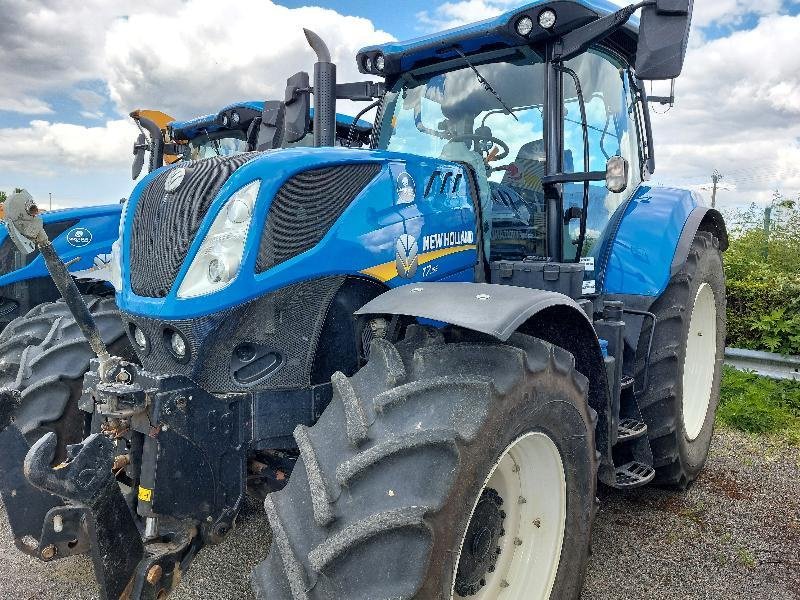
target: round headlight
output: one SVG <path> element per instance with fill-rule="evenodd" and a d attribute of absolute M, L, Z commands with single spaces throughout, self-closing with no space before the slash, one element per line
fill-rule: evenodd
<path fill-rule="evenodd" d="M 373 69 L 373 62 L 371 57 L 367 56 L 364 61 L 365 69 L 366 71 L 371 72 Z"/>
<path fill-rule="evenodd" d="M 383 71 L 385 67 L 385 59 L 384 55 L 380 54 L 375 58 L 375 66 L 379 71 Z"/>
<path fill-rule="evenodd" d="M 238 112 L 234 111 L 231 116 L 232 121 L 234 124 L 238 124 L 240 121 L 240 116 Z"/>
<path fill-rule="evenodd" d="M 187 349 L 185 339 L 178 333 L 176 332 L 172 334 L 170 339 L 170 343 L 172 350 L 177 357 L 182 358 L 186 356 Z"/>
<path fill-rule="evenodd" d="M 217 258 L 215 257 L 210 260 L 208 264 L 208 278 L 211 283 L 219 283 L 226 279 L 228 272 L 224 259 Z"/>
<path fill-rule="evenodd" d="M 141 328 L 134 326 L 134 339 L 137 345 L 140 349 L 144 350 L 147 346 L 147 341 L 144 333 Z"/>
<path fill-rule="evenodd" d="M 246 222 L 250 217 L 250 209 L 246 203 L 238 199 L 234 199 L 229 204 L 227 208 L 227 218 L 230 223 L 239 224 Z"/>
<path fill-rule="evenodd" d="M 519 35 L 525 37 L 529 35 L 533 29 L 534 24 L 531 18 L 527 16 L 524 16 L 518 20 L 516 24 L 516 30 Z"/>
<path fill-rule="evenodd" d="M 545 29 L 549 29 L 553 28 L 556 22 L 556 16 L 555 12 L 549 9 L 547 9 L 542 11 L 539 15 L 538 20 L 540 26 Z"/>

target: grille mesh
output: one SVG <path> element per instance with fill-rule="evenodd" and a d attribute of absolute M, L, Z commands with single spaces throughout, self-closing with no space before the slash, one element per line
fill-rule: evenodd
<path fill-rule="evenodd" d="M 143 356 L 133 342 L 143 366 L 150 372 L 186 375 L 208 392 L 221 393 L 250 389 L 275 389 L 305 387 L 311 384 L 311 369 L 319 336 L 331 301 L 344 280 L 344 277 L 330 277 L 298 283 L 278 290 L 241 306 L 197 319 L 165 322 L 132 315 L 124 315 L 124 319 L 142 328 L 150 342 L 151 350 Z M 262 383 L 248 388 L 239 385 L 230 374 L 230 362 L 234 349 L 243 342 L 266 343 L 283 355 L 283 366 Z M 175 360 L 167 349 L 163 339 L 163 331 L 166 326 L 179 331 L 186 337 L 192 358 L 188 364 L 182 364 Z"/>
<path fill-rule="evenodd" d="M 130 267 L 131 286 L 136 295 L 158 298 L 165 297 L 173 285 L 190 246 L 212 202 L 222 186 L 236 169 L 255 157 L 258 153 L 247 153 L 229 157 L 215 157 L 190 163 L 185 167 L 187 172 L 183 183 L 174 193 L 166 194 L 164 186 L 170 170 L 163 171 L 151 182 L 138 201 L 134 215 L 134 225 L 131 238 Z"/>
<path fill-rule="evenodd" d="M 380 164 L 355 164 L 310 170 L 297 174 L 284 183 L 273 199 L 261 239 L 255 272 L 263 272 L 312 248 L 324 237 L 334 223 L 354 199 L 381 170 Z"/>

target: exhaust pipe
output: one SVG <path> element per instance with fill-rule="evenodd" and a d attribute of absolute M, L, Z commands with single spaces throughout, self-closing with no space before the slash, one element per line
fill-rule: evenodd
<path fill-rule="evenodd" d="M 315 33 L 307 29 L 303 29 L 309 44 L 318 56 L 314 68 L 314 147 L 334 146 L 336 130 L 336 65 L 331 62 L 331 56 L 328 48 L 324 41 Z"/>

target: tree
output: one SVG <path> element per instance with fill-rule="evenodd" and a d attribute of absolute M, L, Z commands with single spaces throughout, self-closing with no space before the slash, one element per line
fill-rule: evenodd
<path fill-rule="evenodd" d="M 4 191 L 0 191 L 0 203 L 2 203 L 6 201 L 7 197 L 5 192 Z"/>

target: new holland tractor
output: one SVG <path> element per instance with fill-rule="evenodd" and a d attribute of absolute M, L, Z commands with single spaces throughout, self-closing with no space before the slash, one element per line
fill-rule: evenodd
<path fill-rule="evenodd" d="M 106 347 L 35 217 L 20 213 L 17 228 L 38 244 L 97 356 L 86 373 L 77 405 L 83 417 L 83 439 L 59 454 L 58 437 L 49 433 L 30 446 L 9 415 L 27 399 L 4 392 L 0 448 L 0 487 L 18 547 L 47 561 L 85 551 L 91 554 L 102 598 L 164 598 L 181 580 L 197 552 L 229 536 L 246 493 L 262 494 L 273 540 L 251 578 L 257 595 L 265 600 L 578 598 L 587 562 L 598 482 L 625 491 L 651 482 L 683 488 L 698 476 L 708 453 L 718 396 L 725 327 L 725 285 L 720 257 L 728 242 L 723 219 L 690 191 L 653 186 L 654 150 L 644 80 L 674 80 L 682 70 L 691 18 L 692 0 L 649 0 L 622 9 L 605 0 L 538 0 L 489 20 L 408 42 L 368 47 L 356 56 L 360 71 L 380 81 L 338 84 L 327 46 L 311 31 L 305 33 L 318 58 L 313 73 L 290 77 L 284 101 L 264 103 L 255 151 L 157 168 L 135 187 L 122 216 L 117 302 L 136 358 L 126 360 Z M 379 107 L 368 150 L 335 148 L 336 98 L 374 102 Z M 314 97 L 313 147 L 285 148 L 308 135 L 310 96 Z"/>

